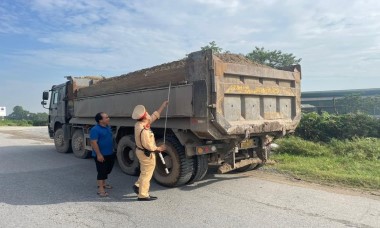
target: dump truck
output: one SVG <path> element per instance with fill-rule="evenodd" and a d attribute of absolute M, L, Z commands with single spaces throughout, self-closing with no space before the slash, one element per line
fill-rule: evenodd
<path fill-rule="evenodd" d="M 130 175 L 139 175 L 139 163 L 135 154 L 134 129 L 135 121 L 131 117 L 135 105 L 142 104 L 152 113 L 161 103 L 169 98 L 168 110 L 151 127 L 156 137 L 157 145 L 162 144 L 164 137 L 167 150 L 162 154 L 169 172 L 165 173 L 165 167 L 157 155 L 157 164 L 153 177 L 161 185 L 172 187 L 186 184 L 201 180 L 207 172 L 209 165 L 218 166 L 218 173 L 225 173 L 232 170 L 243 171 L 254 169 L 269 161 L 272 140 L 294 131 L 301 118 L 300 93 L 301 69 L 300 65 L 293 65 L 280 70 L 253 62 L 240 55 L 215 53 L 211 50 L 204 50 L 188 54 L 186 58 L 176 61 L 114 77 L 107 78 L 96 76 L 66 77 L 67 81 L 59 85 L 53 85 L 49 91 L 44 91 L 42 105 L 46 106 L 49 99 L 49 119 L 48 132 L 50 137 L 54 139 L 56 150 L 61 153 L 73 152 L 78 158 L 87 158 L 91 152 L 89 137 L 89 130 L 96 124 L 94 117 L 97 112 L 105 112 L 110 116 L 116 154 L 118 162 L 123 172 Z"/>

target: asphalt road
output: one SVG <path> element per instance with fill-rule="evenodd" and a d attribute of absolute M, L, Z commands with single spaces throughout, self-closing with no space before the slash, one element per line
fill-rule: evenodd
<path fill-rule="evenodd" d="M 212 169 L 203 181 L 191 185 L 178 188 L 164 188 L 152 182 L 151 193 L 160 198 L 156 201 L 148 202 L 137 202 L 131 187 L 137 178 L 123 174 L 117 164 L 110 177 L 110 183 L 114 186 L 108 198 L 101 198 L 97 196 L 95 164 L 92 159 L 77 159 L 71 154 L 60 154 L 55 151 L 53 143 L 47 136 L 47 128 L 28 128 L 0 127 L 0 227 L 380 227 L 380 199 L 350 192 L 343 192 L 283 181 L 263 175 L 256 171 L 239 174 L 217 175 Z"/>

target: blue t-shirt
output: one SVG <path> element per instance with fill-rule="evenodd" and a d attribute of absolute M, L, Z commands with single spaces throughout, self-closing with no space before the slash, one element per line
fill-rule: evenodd
<path fill-rule="evenodd" d="M 109 126 L 104 127 L 98 124 L 91 128 L 90 133 L 90 140 L 97 140 L 97 143 L 99 147 L 99 149 L 102 155 L 112 155 L 113 153 L 113 137 L 111 129 Z M 94 150 L 92 150 L 92 156 L 96 158 L 96 154 Z"/>

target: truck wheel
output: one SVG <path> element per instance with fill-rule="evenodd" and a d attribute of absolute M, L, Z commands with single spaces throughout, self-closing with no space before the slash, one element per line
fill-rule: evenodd
<path fill-rule="evenodd" d="M 189 181 L 188 184 L 194 183 L 194 182 L 202 180 L 206 174 L 208 170 L 208 161 L 206 156 L 205 155 L 201 155 L 199 156 L 194 156 L 193 159 L 193 172 L 192 176 Z"/>
<path fill-rule="evenodd" d="M 71 147 L 73 152 L 76 157 L 84 159 L 89 157 L 90 151 L 86 150 L 85 147 L 85 141 L 83 131 L 79 129 L 78 129 L 76 130 L 75 130 L 73 135 L 72 138 Z"/>
<path fill-rule="evenodd" d="M 139 166 L 139 162 L 136 156 L 135 151 L 135 143 L 133 139 L 133 136 L 123 136 L 120 140 L 118 144 L 117 151 L 117 158 L 119 165 L 123 172 L 127 173 L 127 174 L 135 176 L 139 175 L 140 171 Z"/>
<path fill-rule="evenodd" d="M 161 185 L 169 187 L 174 187 L 179 186 L 185 184 L 189 181 L 192 176 L 193 170 L 193 159 L 186 157 L 184 148 L 177 139 L 173 136 L 169 136 L 166 143 L 167 149 L 165 152 L 162 152 L 166 165 L 169 170 L 169 174 L 166 174 L 165 167 L 162 163 L 157 153 L 156 158 L 156 166 L 155 171 L 153 175 L 155 181 Z"/>
<path fill-rule="evenodd" d="M 259 168 L 258 166 L 261 166 L 261 164 L 249 164 L 251 165 L 244 166 L 236 169 L 237 172 L 244 172 L 252 170 Z"/>
<path fill-rule="evenodd" d="M 60 128 L 56 130 L 54 134 L 54 142 L 57 152 L 62 153 L 67 153 L 71 152 L 70 141 L 71 140 L 65 140 L 64 137 L 64 132 L 62 128 Z"/>

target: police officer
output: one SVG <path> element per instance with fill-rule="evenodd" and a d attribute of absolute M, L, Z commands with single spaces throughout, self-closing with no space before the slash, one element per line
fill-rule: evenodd
<path fill-rule="evenodd" d="M 153 196 L 149 195 L 150 180 L 151 180 L 156 164 L 156 157 L 155 152 L 161 152 L 166 150 L 165 144 L 158 147 L 156 146 L 155 139 L 154 135 L 149 126 L 155 121 L 160 118 L 160 115 L 164 109 L 168 105 L 168 101 L 164 101 L 158 110 L 152 113 L 152 115 L 149 114 L 143 105 L 137 105 L 134 109 L 132 116 L 132 118 L 137 120 L 137 123 L 135 125 L 135 135 L 136 151 L 136 155 L 139 160 L 140 166 L 140 174 L 139 178 L 133 187 L 134 192 L 138 195 L 138 201 L 150 201 L 155 200 L 158 198 Z"/>

